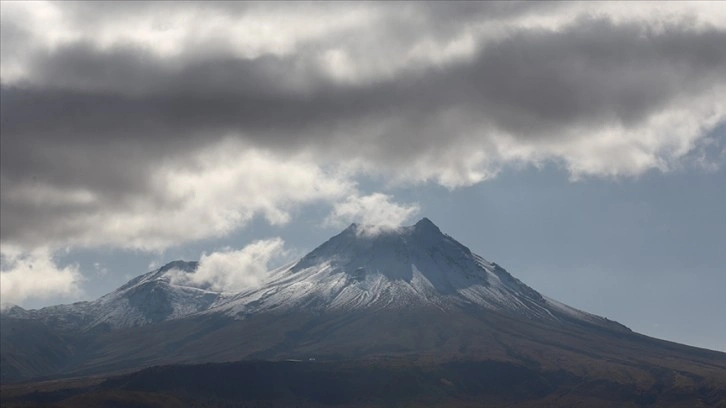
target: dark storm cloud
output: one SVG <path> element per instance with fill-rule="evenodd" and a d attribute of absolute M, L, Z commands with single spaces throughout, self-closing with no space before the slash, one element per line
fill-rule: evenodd
<path fill-rule="evenodd" d="M 36 58 L 32 68 L 33 85 L 3 86 L 3 143 L 7 145 L 7 163 L 16 162 L 9 156 L 26 146 L 30 151 L 47 143 L 93 145 L 111 143 L 139 143 L 152 148 L 172 149 L 198 138 L 211 138 L 233 131 L 262 145 L 289 144 L 296 146 L 326 144 L 349 125 L 362 125 L 390 117 L 407 121 L 414 130 L 419 120 L 453 108 L 521 137 L 548 137 L 555 130 L 575 125 L 599 125 L 608 120 L 633 125 L 670 102 L 702 92 L 722 83 L 721 69 L 726 62 L 726 32 L 713 29 L 692 31 L 676 25 L 656 34 L 634 25 L 616 25 L 606 20 L 583 20 L 560 32 L 530 30 L 518 32 L 479 51 L 475 58 L 446 67 L 410 68 L 396 77 L 362 84 L 340 84 L 321 73 L 318 62 L 308 55 L 249 59 L 218 57 L 200 61 L 168 61 L 136 48 L 115 48 L 103 51 L 86 44 L 75 44 Z M 402 138 L 413 156 L 421 137 L 407 132 L 385 135 L 386 140 Z M 452 138 L 469 136 L 464 128 L 453 134 L 431 136 L 449 144 Z M 389 151 L 384 144 L 375 153 Z"/>
<path fill-rule="evenodd" d="M 581 18 L 557 30 L 510 27 L 505 36 L 477 43 L 472 56 L 440 64 L 409 63 L 389 74 L 342 81 L 331 76 L 321 58 L 322 50 L 335 43 L 344 48 L 350 38 L 353 53 L 384 53 L 387 43 L 378 44 L 379 51 L 350 34 L 298 44 L 292 53 L 243 58 L 219 49 L 197 49 L 167 58 L 132 43 L 101 47 L 86 39 L 64 44 L 50 50 L 39 49 L 26 59 L 25 80 L 2 84 L 2 148 L 0 154 L 2 173 L 2 241 L 11 241 L 52 224 L 54 219 L 93 210 L 80 205 L 47 207 L 46 203 L 28 204 L 25 196 L 15 192 L 36 182 L 58 189 L 86 189 L 101 197 L 94 207 L 123 207 L 140 197 L 166 202 L 156 192 L 152 173 L 163 160 L 182 160 L 197 150 L 231 135 L 255 146 L 290 153 L 301 150 L 317 152 L 322 162 L 353 159 L 399 169 L 439 152 L 493 145 L 489 132 L 504 133 L 524 143 L 562 142 L 574 137 L 586 139 L 588 134 L 572 135 L 577 129 L 599 129 L 615 123 L 627 128 L 639 126 L 652 115 L 724 86 L 723 69 L 726 64 L 726 31 L 715 28 L 695 28 L 673 22 L 656 29 L 633 23 L 615 23 L 608 19 Z M 424 17 L 411 27 L 370 27 L 416 39 L 414 34 L 454 36 L 460 27 L 481 20 L 503 19 L 535 11 L 541 4 L 475 4 L 455 5 L 407 5 Z M 73 4 L 71 16 L 108 15 L 107 7 Z M 164 3 L 140 6 L 119 4 L 119 15 L 138 13 L 141 6 L 156 10 Z M 247 13 L 248 7 L 224 2 L 211 7 L 232 8 L 229 12 Z M 2 29 L 21 38 L 24 32 L 11 26 Z M 390 37 L 390 45 L 403 40 Z"/>
<path fill-rule="evenodd" d="M 486 49 L 473 64 L 468 64 L 446 79 L 458 85 L 458 91 L 468 96 L 471 108 L 484 110 L 495 122 L 517 134 L 527 137 L 539 137 L 543 129 L 614 120 L 627 125 L 636 123 L 673 100 L 703 92 L 713 86 L 724 82 L 719 73 L 726 62 L 726 32 L 717 30 L 689 31 L 677 26 L 668 28 L 664 33 L 653 33 L 633 25 L 615 25 L 606 20 L 584 20 L 567 30 L 556 33 L 530 31 L 515 34 L 502 42 Z"/>
<path fill-rule="evenodd" d="M 449 30 L 465 24 L 486 21 L 496 21 L 541 12 L 567 8 L 567 3 L 546 1 L 532 2 L 527 1 L 483 2 L 458 2 L 454 5 L 450 2 L 347 2 L 343 1 L 331 2 L 246 2 L 224 1 L 187 1 L 183 6 L 196 12 L 210 11 L 230 16 L 249 16 L 261 11 L 272 14 L 280 12 L 293 12 L 302 16 L 315 16 L 330 12 L 353 10 L 371 10 L 394 16 L 399 13 L 414 17 L 417 21 L 405 21 L 401 26 L 425 24 L 428 33 L 439 30 Z M 63 6 L 65 17 L 77 25 L 86 27 L 105 23 L 110 20 L 121 20 L 146 15 L 162 14 L 169 11 L 177 10 L 181 7 L 165 1 L 127 1 L 101 2 L 69 1 Z"/>

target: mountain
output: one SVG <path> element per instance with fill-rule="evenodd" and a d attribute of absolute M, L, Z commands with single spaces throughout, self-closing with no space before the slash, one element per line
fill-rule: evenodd
<path fill-rule="evenodd" d="M 487 261 L 441 231 L 426 217 L 413 226 L 385 229 L 353 224 L 293 264 L 275 270 L 256 288 L 235 294 L 224 294 L 206 287 L 192 286 L 189 279 L 174 279 L 180 274 L 193 274 L 199 266 L 197 262 L 174 261 L 146 274 L 138 276 L 116 290 L 94 301 L 47 307 L 37 310 L 25 310 L 18 306 L 4 307 L 3 313 L 6 317 L 37 320 L 54 329 L 80 331 L 129 328 L 187 317 L 203 312 L 228 315 L 236 318 L 268 312 L 283 313 L 290 310 L 305 310 L 318 313 L 337 311 L 415 309 L 433 307 L 442 310 L 453 310 L 457 308 L 481 308 L 534 320 L 570 321 L 622 330 L 629 330 L 618 323 L 580 311 L 545 297 L 515 278 L 497 264 Z"/>
<path fill-rule="evenodd" d="M 726 354 L 685 346 L 640 335 L 618 323 L 576 309 L 546 297 L 515 278 L 502 267 L 475 254 L 425 218 L 414 225 L 392 229 L 353 224 L 294 263 L 270 272 L 259 286 L 237 293 L 221 293 L 185 284 L 190 279 L 174 279 L 182 274 L 195 273 L 197 263 L 177 261 L 138 277 L 98 300 L 35 310 L 8 308 L 1 315 L 0 357 L 3 382 L 43 378 L 73 377 L 126 372 L 145 367 L 172 364 L 220 363 L 241 360 L 347 362 L 362 370 L 355 361 L 438 367 L 449 362 L 489 362 L 523 370 L 537 382 L 568 378 L 568 384 L 593 384 L 596 393 L 606 394 L 604 383 L 630 387 L 624 396 L 670 389 L 689 395 L 694 390 L 726 389 Z"/>
<path fill-rule="evenodd" d="M 260 288 L 240 293 L 208 311 L 215 313 L 223 312 L 237 317 L 269 312 L 283 312 L 289 310 L 305 310 L 319 312 L 374 310 L 413 310 L 432 307 L 452 312 L 459 308 L 480 309 L 513 315 L 521 318 L 542 321 L 569 321 L 595 325 L 616 330 L 629 330 L 620 324 L 583 312 L 547 298 L 518 280 L 497 264 L 485 260 L 451 237 L 442 233 L 427 217 L 412 226 L 383 230 L 354 224 L 317 248 L 292 265 L 273 272 Z"/>
<path fill-rule="evenodd" d="M 175 273 L 193 273 L 198 266 L 197 262 L 174 261 L 146 274 L 138 276 L 116 290 L 93 301 L 46 307 L 38 310 L 27 310 L 15 305 L 3 308 L 3 315 L 12 318 L 37 320 L 52 328 L 64 331 L 80 331 L 116 329 L 134 327 L 182 317 L 205 310 L 223 298 L 223 294 L 203 288 L 176 284 L 172 278 Z"/>

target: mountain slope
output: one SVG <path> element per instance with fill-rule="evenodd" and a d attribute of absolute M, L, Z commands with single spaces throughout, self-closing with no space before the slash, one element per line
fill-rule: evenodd
<path fill-rule="evenodd" d="M 78 376 L 126 371 L 149 366 L 176 363 L 225 362 L 246 359 L 283 360 L 394 360 L 417 364 L 452 361 L 500 361 L 539 370 L 563 370 L 573 375 L 635 383 L 648 387 L 658 380 L 696 387 L 700 384 L 726 383 L 726 354 L 656 340 L 633 332 L 618 323 L 571 308 L 539 294 L 494 263 L 485 260 L 438 229 L 432 222 L 425 218 L 412 226 L 382 231 L 354 224 L 293 264 L 275 270 L 257 287 L 235 294 L 223 294 L 175 284 L 174 273 L 195 273 L 196 263 L 177 262 L 136 278 L 117 290 L 93 302 L 29 311 L 15 309 L 2 315 L 3 326 L 37 322 L 24 333 L 49 333 L 62 340 L 63 348 L 53 352 L 51 360 L 28 363 L 32 351 L 27 348 L 23 336 L 12 336 L 3 328 L 3 371 L 11 374 L 3 382 L 42 376 Z M 71 310 L 78 315 L 65 316 L 62 310 Z"/>

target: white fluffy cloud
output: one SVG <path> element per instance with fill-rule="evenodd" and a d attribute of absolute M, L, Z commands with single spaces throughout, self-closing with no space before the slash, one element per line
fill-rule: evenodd
<path fill-rule="evenodd" d="M 9 202 L 30 202 L 40 210 L 41 217 L 33 222 L 38 222 L 37 228 L 26 225 L 24 236 L 10 244 L 27 247 L 38 245 L 60 248 L 71 246 L 91 247 L 108 246 L 151 251 L 160 250 L 203 238 L 223 236 L 245 225 L 256 215 L 264 216 L 272 225 L 288 223 L 292 211 L 300 206 L 313 203 L 329 203 L 355 192 L 355 183 L 302 158 L 283 158 L 227 140 L 192 155 L 184 160 L 161 162 L 147 175 L 152 181 L 152 191 L 123 196 L 124 206 L 110 204 L 111 199 L 99 192 L 57 189 L 39 184 L 11 191 L 3 198 Z M 57 214 L 47 220 L 41 214 L 49 214 L 55 210 Z"/>
<path fill-rule="evenodd" d="M 3 303 L 20 303 L 30 299 L 35 300 L 62 297 L 70 298 L 74 296 L 78 296 L 81 292 L 79 285 L 82 279 L 77 265 L 58 266 L 48 250 L 39 249 L 32 252 L 23 254 L 4 251 L 0 257 L 2 264 L 0 271 L 0 295 Z"/>
<path fill-rule="evenodd" d="M 368 195 L 351 195 L 346 199 L 335 204 L 333 209 L 326 221 L 327 225 L 342 226 L 352 222 L 357 222 L 367 227 L 364 231 L 374 233 L 379 229 L 388 229 L 397 227 L 408 220 L 414 215 L 419 212 L 419 206 L 415 204 L 399 204 L 393 201 L 393 196 L 380 193 L 376 193 Z"/>
<path fill-rule="evenodd" d="M 199 262 L 198 268 L 195 273 L 178 272 L 171 275 L 173 283 L 182 284 L 189 284 L 200 287 L 208 287 L 217 291 L 226 291 L 237 292 L 256 287 L 268 274 L 270 261 L 285 256 L 284 243 L 280 238 L 256 241 L 238 250 L 229 249 L 209 254 L 203 254 Z"/>

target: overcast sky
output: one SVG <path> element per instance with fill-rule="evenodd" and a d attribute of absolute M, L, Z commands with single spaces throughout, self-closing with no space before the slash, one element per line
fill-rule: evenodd
<path fill-rule="evenodd" d="M 198 278 L 230 291 L 253 284 L 268 268 L 302 255 L 353 221 L 392 227 L 429 217 L 447 233 L 548 296 L 626 324 L 638 332 L 726 352 L 726 122 L 726 7 L 721 3 L 545 3 L 381 3 L 1 2 L 0 127 L 0 232 L 2 301 L 33 307 L 98 297 L 137 275 L 175 259 L 203 259 L 204 271 Z"/>

